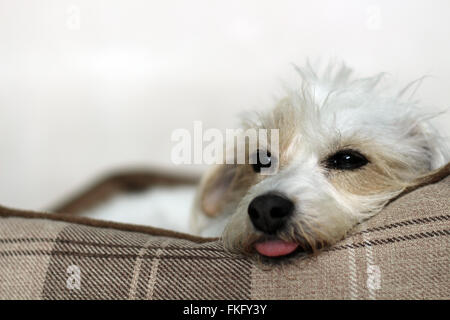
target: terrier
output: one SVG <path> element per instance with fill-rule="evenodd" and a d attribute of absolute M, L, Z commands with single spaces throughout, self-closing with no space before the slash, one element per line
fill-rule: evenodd
<path fill-rule="evenodd" d="M 191 216 L 191 227 L 196 234 L 222 237 L 225 247 L 229 250 L 274 259 L 291 257 L 316 251 L 339 241 L 357 224 L 375 215 L 390 201 L 416 182 L 419 178 L 448 163 L 450 151 L 444 138 L 440 137 L 429 121 L 434 115 L 424 113 L 418 102 L 404 97 L 412 91 L 420 81 L 414 81 L 401 90 L 393 93 L 380 85 L 384 73 L 368 78 L 354 78 L 352 70 L 344 65 L 330 65 L 319 73 L 309 64 L 302 68 L 296 68 L 303 81 L 300 90 L 292 90 L 272 110 L 246 118 L 243 123 L 243 129 L 279 129 L 279 150 L 274 150 L 269 142 L 261 143 L 253 154 L 248 153 L 248 158 L 256 159 L 253 163 L 213 165 L 204 176 L 197 191 Z M 261 174 L 261 171 L 273 166 L 277 169 L 270 174 Z"/>

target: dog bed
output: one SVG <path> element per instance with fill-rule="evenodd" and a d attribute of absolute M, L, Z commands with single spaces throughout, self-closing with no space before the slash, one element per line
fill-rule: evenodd
<path fill-rule="evenodd" d="M 446 165 L 413 190 L 409 190 L 393 201 L 379 214 L 356 227 L 346 239 L 314 256 L 298 259 L 289 264 L 263 265 L 244 256 L 224 251 L 220 239 L 202 238 L 155 228 L 95 220 L 77 216 L 77 212 L 119 192 L 133 192 L 157 185 L 195 184 L 196 178 L 168 176 L 163 174 L 137 173 L 115 175 L 93 186 L 85 192 L 55 209 L 57 213 L 31 212 L 0 207 L 0 299 L 450 299 L 450 165 Z"/>

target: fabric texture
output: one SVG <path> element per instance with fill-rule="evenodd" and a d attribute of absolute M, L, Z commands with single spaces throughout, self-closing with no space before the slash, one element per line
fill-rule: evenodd
<path fill-rule="evenodd" d="M 118 224 L 108 224 L 66 215 L 24 212 L 0 207 L 0 299 L 7 299 L 450 299 L 450 176 L 439 181 L 424 185 L 392 201 L 381 213 L 356 227 L 346 239 L 314 256 L 295 260 L 291 263 L 269 266 L 260 264 L 244 256 L 225 252 L 219 239 L 203 239 L 151 228 L 141 228 Z"/>

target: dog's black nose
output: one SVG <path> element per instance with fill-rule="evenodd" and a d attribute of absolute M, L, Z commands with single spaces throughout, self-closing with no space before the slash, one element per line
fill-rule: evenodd
<path fill-rule="evenodd" d="M 252 200 L 248 208 L 248 213 L 255 228 L 268 234 L 272 234 L 274 233 L 284 226 L 289 217 L 294 212 L 294 205 L 292 201 L 283 196 L 273 193 L 269 193 L 257 197 Z"/>

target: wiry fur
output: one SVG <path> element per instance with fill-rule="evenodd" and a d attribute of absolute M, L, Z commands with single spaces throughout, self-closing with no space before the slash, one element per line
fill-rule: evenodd
<path fill-rule="evenodd" d="M 277 238 L 298 243 L 307 250 L 313 250 L 337 242 L 356 224 L 374 215 L 420 176 L 447 163 L 449 156 L 448 148 L 428 121 L 433 115 L 425 113 L 417 101 L 404 97 L 415 88 L 415 81 L 398 92 L 392 92 L 381 86 L 383 74 L 368 78 L 354 79 L 352 70 L 343 65 L 330 65 L 320 74 L 308 64 L 305 68 L 296 68 L 302 79 L 302 88 L 289 91 L 287 96 L 271 111 L 244 119 L 244 128 L 280 129 L 279 154 L 271 154 L 280 161 L 279 171 L 274 175 L 261 176 L 251 170 L 250 165 L 217 166 L 206 176 L 199 189 L 192 217 L 192 225 L 199 234 L 219 235 L 224 227 L 223 240 L 227 249 L 250 253 L 254 253 L 253 244 L 266 236 L 254 228 L 247 214 L 249 203 L 257 196 L 272 191 L 282 193 L 295 203 L 295 213 L 285 229 L 277 233 Z M 365 166 L 351 171 L 330 170 L 324 166 L 325 159 L 339 150 L 349 148 L 357 150 L 366 156 L 370 162 Z M 222 186 L 220 200 L 224 202 L 214 213 L 205 215 L 201 202 L 221 180 L 226 170 L 229 182 Z M 229 179 L 231 171 L 233 179 Z"/>

